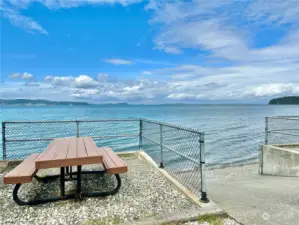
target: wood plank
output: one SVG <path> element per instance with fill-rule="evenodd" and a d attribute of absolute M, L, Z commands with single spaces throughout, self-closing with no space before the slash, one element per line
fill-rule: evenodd
<path fill-rule="evenodd" d="M 70 138 L 56 139 L 53 141 L 57 153 L 54 154 L 52 158 L 48 157 L 40 157 L 36 162 L 36 169 L 49 168 L 53 168 L 71 166 L 84 165 L 102 163 L 103 161 L 103 156 L 99 153 L 95 155 L 88 156 L 87 151 L 84 140 L 84 138 L 74 138 Z M 91 142 L 92 138 L 88 145 L 87 148 L 93 148 Z M 68 149 L 65 155 L 66 148 L 68 142 Z M 43 154 L 49 154 L 46 150 Z M 93 151 L 93 149 L 90 150 Z"/>
<path fill-rule="evenodd" d="M 87 153 L 84 141 L 84 138 L 77 138 L 77 157 L 81 158 L 89 156 L 87 154 Z"/>
<path fill-rule="evenodd" d="M 36 159 L 38 158 L 40 154 L 36 153 L 34 154 L 32 154 L 28 157 L 16 167 L 11 171 L 4 177 L 4 184 L 9 184 L 26 183 L 31 182 L 33 177 L 37 171 L 35 164 Z"/>
<path fill-rule="evenodd" d="M 87 155 L 90 156 L 96 156 L 101 155 L 100 152 L 97 147 L 95 143 L 92 138 L 88 137 L 85 137 L 84 140 L 85 146 L 87 151 Z"/>
<path fill-rule="evenodd" d="M 56 142 L 60 141 L 58 140 L 60 139 L 54 139 L 44 151 L 42 154 L 40 154 L 39 158 L 35 161 L 43 160 L 51 158 L 53 158 L 56 153 L 57 149 L 56 146 Z"/>
<path fill-rule="evenodd" d="M 77 156 L 77 138 L 70 138 L 70 142 L 68 152 L 66 158 L 70 159 L 71 158 L 76 158 Z"/>
<path fill-rule="evenodd" d="M 56 155 L 52 158 L 55 159 L 64 159 L 68 156 L 67 155 L 69 149 L 69 145 L 71 140 L 71 138 L 65 138 L 67 139 L 63 139 L 60 143 L 59 149 L 56 153 Z"/>
<path fill-rule="evenodd" d="M 109 174 L 113 174 L 126 173 L 128 170 L 128 168 L 126 164 L 112 149 L 107 147 L 102 147 L 104 148 L 99 148 L 100 152 L 104 155 L 103 165 L 108 175 Z"/>

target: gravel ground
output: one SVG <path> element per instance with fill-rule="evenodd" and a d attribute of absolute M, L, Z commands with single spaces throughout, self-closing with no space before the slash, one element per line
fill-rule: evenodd
<path fill-rule="evenodd" d="M 136 158 L 125 159 L 129 167 L 129 172 L 121 175 L 122 181 L 122 186 L 120 190 L 116 195 L 103 198 L 87 198 L 80 202 L 73 200 L 62 201 L 35 206 L 30 207 L 17 205 L 12 198 L 13 185 L 3 185 L 3 178 L 4 174 L 0 174 L 0 224 L 80 224 L 88 225 L 95 224 L 115 224 L 140 218 L 178 211 L 186 209 L 196 209 L 198 207 L 172 185 L 157 171 L 144 161 Z M 57 181 L 47 184 L 40 183 L 34 179 L 32 183 L 26 184 L 22 186 L 19 192 L 21 197 L 25 199 L 39 196 L 55 195 L 59 195 L 59 182 Z M 114 176 L 112 177 L 97 175 L 83 175 L 82 189 L 88 189 L 99 190 L 107 188 L 114 183 Z M 38 175 L 52 174 L 59 173 L 56 169 L 40 170 Z M 70 181 L 66 183 L 66 191 L 73 191 L 75 187 L 75 181 Z M 100 166 L 84 166 L 84 170 L 100 169 Z"/>

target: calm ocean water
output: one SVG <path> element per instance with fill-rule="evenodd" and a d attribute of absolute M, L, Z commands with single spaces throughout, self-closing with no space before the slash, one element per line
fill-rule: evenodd
<path fill-rule="evenodd" d="M 51 106 L 16 106 L 12 107 L 4 106 L 1 110 L 1 121 L 34 120 L 71 120 L 92 119 L 115 118 L 146 118 L 197 129 L 206 133 L 206 153 L 207 163 L 212 164 L 219 164 L 253 160 L 258 158 L 258 145 L 264 141 L 264 131 L 265 123 L 264 118 L 267 116 L 290 115 L 299 115 L 299 106 L 279 106 L 257 105 L 185 105 L 169 106 L 165 105 L 157 106 L 114 106 L 90 106 L 86 107 L 66 106 L 61 106 L 57 107 Z M 1 146 L 1 156 L 2 154 L 2 144 Z"/>

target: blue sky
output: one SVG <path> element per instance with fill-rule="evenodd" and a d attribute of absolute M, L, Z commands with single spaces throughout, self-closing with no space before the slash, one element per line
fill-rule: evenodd
<path fill-rule="evenodd" d="M 2 98 L 22 98 L 97 102 L 164 103 L 187 102 L 197 103 L 206 102 L 226 102 L 263 103 L 274 97 L 299 94 L 299 2 L 295 0 L 282 1 L 278 0 L 248 0 L 232 1 L 224 0 L 170 1 L 152 0 L 146 1 L 134 0 L 0 0 L 1 18 L 1 75 L 2 81 L 1 94 Z"/>

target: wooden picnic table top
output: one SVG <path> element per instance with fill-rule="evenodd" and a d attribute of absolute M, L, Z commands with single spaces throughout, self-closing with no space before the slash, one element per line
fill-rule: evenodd
<path fill-rule="evenodd" d="M 36 159 L 35 163 L 36 169 L 53 168 L 73 166 L 92 164 L 103 163 L 103 154 L 98 149 L 96 145 L 91 137 L 78 137 L 80 138 L 73 137 L 68 138 L 58 138 L 53 140 L 50 144 L 40 156 Z"/>

